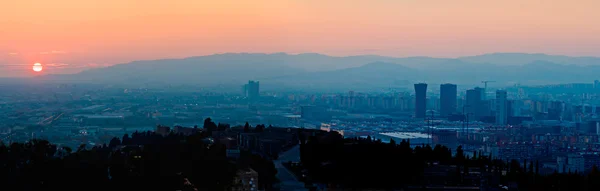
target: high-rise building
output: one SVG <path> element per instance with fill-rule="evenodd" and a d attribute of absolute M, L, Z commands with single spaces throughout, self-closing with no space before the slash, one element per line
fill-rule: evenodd
<path fill-rule="evenodd" d="M 242 84 L 242 96 L 246 97 L 248 93 L 248 84 L 244 84 L 243 86 Z"/>
<path fill-rule="evenodd" d="M 259 82 L 257 81 L 249 81 L 248 84 L 245 85 L 244 89 L 246 92 L 246 97 L 251 100 L 255 100 L 259 98 L 260 94 L 259 93 Z"/>
<path fill-rule="evenodd" d="M 564 104 L 560 101 L 551 101 L 550 104 L 550 106 L 548 110 L 548 115 L 547 119 L 552 120 L 561 120 L 563 112 L 564 112 Z"/>
<path fill-rule="evenodd" d="M 457 85 L 453 84 L 441 84 L 440 87 L 440 113 L 442 116 L 446 116 L 450 115 L 456 111 L 457 103 Z"/>
<path fill-rule="evenodd" d="M 512 117 L 516 116 L 514 112 L 514 110 L 515 110 L 517 106 L 517 102 L 514 100 L 507 100 L 506 110 L 507 114 L 506 114 L 508 119 L 508 117 Z"/>
<path fill-rule="evenodd" d="M 507 92 L 504 90 L 497 90 L 496 93 L 496 124 L 500 125 L 504 125 L 507 124 L 507 113 L 508 115 L 507 108 Z"/>
<path fill-rule="evenodd" d="M 482 111 L 483 105 L 481 89 L 471 89 L 467 90 L 466 95 L 466 100 L 465 109 L 468 114 L 473 117 L 477 118 L 483 115 Z"/>
<path fill-rule="evenodd" d="M 486 89 L 484 88 L 479 87 L 475 87 L 474 90 L 478 91 L 481 95 L 480 94 L 481 100 L 486 100 L 486 95 L 487 97 L 486 93 Z"/>
<path fill-rule="evenodd" d="M 415 117 L 418 118 L 425 118 L 426 114 L 426 98 L 427 84 L 423 83 L 417 83 L 419 84 L 414 84 L 415 94 Z"/>

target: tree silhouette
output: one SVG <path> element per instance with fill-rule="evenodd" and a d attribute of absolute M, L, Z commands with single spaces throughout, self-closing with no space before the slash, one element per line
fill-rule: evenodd
<path fill-rule="evenodd" d="M 80 145 L 74 153 L 68 146 L 60 148 L 44 140 L 32 140 L 26 143 L 13 143 L 9 145 L 0 144 L 0 184 L 10 190 L 184 190 L 188 189 L 207 190 L 230 190 L 235 173 L 242 167 L 239 161 L 232 161 L 226 157 L 225 146 L 218 143 L 207 144 L 203 141 L 207 135 L 199 133 L 188 136 L 173 133 L 164 136 L 151 132 L 134 132 L 131 136 L 125 135 L 123 140 L 128 140 L 129 144 L 117 147 L 123 143 L 117 138 L 111 139 L 109 144 L 96 146 L 89 148 L 84 144 Z M 249 161 L 249 166 L 261 174 L 261 188 L 269 189 L 275 181 L 276 172 L 273 162 L 255 154 L 247 153 L 240 157 L 240 161 Z"/>
<path fill-rule="evenodd" d="M 337 132 L 323 132 L 318 130 L 307 133 L 308 137 L 305 143 L 301 142 L 301 163 L 308 177 L 304 181 L 328 185 L 339 190 L 401 190 L 411 186 L 425 189 L 424 186 L 433 185 L 441 185 L 470 186 L 482 184 L 478 181 L 474 182 L 473 177 L 479 177 L 487 183 L 483 187 L 495 188 L 498 184 L 515 186 L 520 190 L 599 190 L 600 174 L 596 168 L 586 176 L 582 176 L 576 173 L 548 175 L 539 175 L 539 162 L 534 163 L 530 159 L 528 165 L 522 165 L 518 160 L 508 160 L 507 162 L 477 153 L 472 157 L 465 157 L 462 146 L 458 147 L 453 158 L 450 148 L 440 145 L 433 147 L 427 145 L 422 145 L 412 148 L 408 140 L 403 140 L 398 144 L 388 144 L 366 138 L 342 138 Z M 450 171 L 444 170 L 440 172 L 450 173 L 433 177 L 425 174 L 428 170 L 451 167 Z M 479 169 L 480 175 L 474 175 L 469 172 Z M 507 174 L 503 175 L 503 170 L 508 170 Z"/>
<path fill-rule="evenodd" d="M 265 128 L 265 125 L 263 124 L 261 125 L 257 125 L 255 128 L 255 132 L 263 132 Z"/>
<path fill-rule="evenodd" d="M 116 148 L 116 146 L 121 145 L 121 141 L 118 138 L 114 137 L 110 140 L 109 144 L 109 148 L 114 149 L 112 148 Z"/>
<path fill-rule="evenodd" d="M 214 131 L 216 131 L 218 127 L 217 126 L 212 120 L 211 118 L 207 118 L 204 120 L 204 124 L 203 128 L 209 131 L 209 132 Z"/>
<path fill-rule="evenodd" d="M 224 124 L 218 123 L 217 128 L 218 131 L 226 131 L 230 129 L 230 125 L 228 124 Z"/>
<path fill-rule="evenodd" d="M 247 133 L 248 132 L 250 132 L 250 126 L 248 122 L 246 122 L 244 126 L 243 131 Z"/>

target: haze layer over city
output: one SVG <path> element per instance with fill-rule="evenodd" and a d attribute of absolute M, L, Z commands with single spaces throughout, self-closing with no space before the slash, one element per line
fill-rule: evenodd
<path fill-rule="evenodd" d="M 600 72 L 600 21 L 599 2 L 584 0 L 575 2 L 563 0 L 545 2 L 533 0 L 482 1 L 466 0 L 444 1 L 378 1 L 304 0 L 208 1 L 116 0 L 94 1 L 57 0 L 32 2 L 8 1 L 0 11 L 0 165 L 4 178 L 0 182 L 11 190 L 431 190 L 600 190 Z M 68 185 L 65 180 L 81 183 Z"/>

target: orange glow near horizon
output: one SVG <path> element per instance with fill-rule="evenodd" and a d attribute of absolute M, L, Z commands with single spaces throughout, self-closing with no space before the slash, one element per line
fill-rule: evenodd
<path fill-rule="evenodd" d="M 454 57 L 497 52 L 512 52 L 541 53 L 580 56 L 600 56 L 600 23 L 596 21 L 600 16 L 600 1 L 594 0 L 571 1 L 567 0 L 512 0 L 496 1 L 462 0 L 445 1 L 439 0 L 358 0 L 354 1 L 338 0 L 319 1 L 315 0 L 256 0 L 252 1 L 238 0 L 179 0 L 175 1 L 157 0 L 55 0 L 51 1 L 11 1 L 3 2 L 4 11 L 0 11 L 0 25 L 2 29 L 0 40 L 0 62 L 23 64 L 29 58 L 42 59 L 45 63 L 70 64 L 61 68 L 51 67 L 53 71 L 73 71 L 93 65 L 108 65 L 138 60 L 185 57 L 228 52 L 284 52 L 293 53 L 314 52 L 340 56 L 363 54 L 375 54 L 389 56 L 419 56 Z"/>

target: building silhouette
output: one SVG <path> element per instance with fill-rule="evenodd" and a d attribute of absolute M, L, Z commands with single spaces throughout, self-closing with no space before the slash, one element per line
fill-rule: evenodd
<path fill-rule="evenodd" d="M 474 90 L 478 91 L 481 95 L 480 94 L 481 100 L 486 100 L 486 95 L 487 97 L 486 93 L 486 89 L 484 88 L 479 87 L 475 87 Z"/>
<path fill-rule="evenodd" d="M 248 83 L 249 84 L 244 85 L 243 90 L 246 97 L 251 100 L 256 100 L 258 99 L 260 95 L 259 90 L 259 82 L 250 80 Z"/>
<path fill-rule="evenodd" d="M 501 125 L 506 125 L 507 123 L 508 115 L 507 117 L 508 112 L 508 108 L 507 107 L 508 103 L 507 98 L 507 92 L 504 90 L 497 90 L 496 93 L 496 124 Z"/>
<path fill-rule="evenodd" d="M 476 88 L 474 89 L 470 89 L 466 91 L 466 99 L 465 112 L 471 116 L 475 118 L 479 118 L 479 117 L 483 116 L 484 112 L 483 111 L 484 106 L 482 98 L 482 89 L 480 88 Z"/>
<path fill-rule="evenodd" d="M 550 106 L 548 109 L 548 114 L 547 119 L 550 120 L 561 120 L 562 118 L 563 113 L 565 109 L 564 108 L 564 103 L 561 101 L 552 101 L 550 102 Z M 595 111 L 598 112 L 598 110 Z"/>
<path fill-rule="evenodd" d="M 426 98 L 427 84 L 423 83 L 417 83 L 419 84 L 414 84 L 415 94 L 415 117 L 418 118 L 425 118 L 426 114 Z"/>
<path fill-rule="evenodd" d="M 457 85 L 453 84 L 441 84 L 440 87 L 440 114 L 443 116 L 447 116 L 452 114 L 456 111 L 457 103 Z"/>

